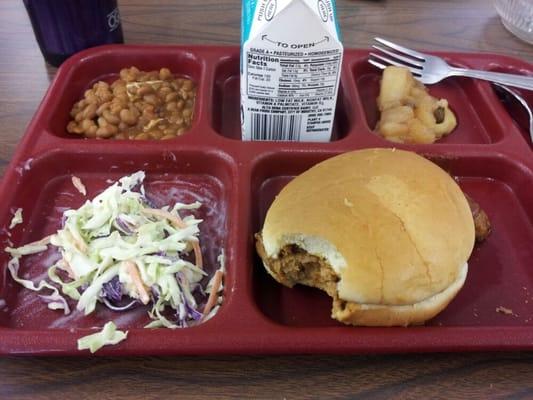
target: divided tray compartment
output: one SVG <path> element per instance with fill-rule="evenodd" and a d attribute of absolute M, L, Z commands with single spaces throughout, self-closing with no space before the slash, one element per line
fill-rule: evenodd
<path fill-rule="evenodd" d="M 504 136 L 504 129 L 494 129 L 496 116 L 490 112 L 490 106 L 485 100 L 479 86 L 481 82 L 470 79 L 460 77 L 453 79 L 448 79 L 431 86 L 430 90 L 432 95 L 438 98 L 447 99 L 458 120 L 461 121 L 453 133 L 444 137 L 435 143 L 436 145 L 449 144 L 487 144 L 499 142 Z M 362 99 L 366 99 L 361 101 L 364 111 L 367 131 L 374 131 L 379 119 L 379 112 L 376 101 L 368 101 L 368 99 L 376 99 L 379 94 L 379 88 L 381 76 L 381 71 L 371 65 L 364 59 L 359 59 L 351 66 L 350 71 L 356 84 L 358 96 Z M 456 64 L 457 67 L 467 67 L 467 65 Z"/>
<path fill-rule="evenodd" d="M 533 271 L 530 267 L 533 248 L 530 244 L 533 239 L 533 191 L 528 189 L 533 183 L 533 172 L 526 167 L 505 156 L 466 153 L 451 157 L 437 153 L 423 154 L 455 177 L 464 192 L 476 200 L 489 216 L 494 230 L 486 243 L 477 244 L 469 262 L 469 274 L 465 285 L 458 295 L 444 311 L 427 323 L 426 327 L 446 326 L 451 327 L 502 326 L 533 327 L 532 303 L 533 299 Z M 299 286 L 290 289 L 278 284 L 269 276 L 261 265 L 261 261 L 257 255 L 254 259 L 254 289 L 256 304 L 263 314 L 274 322 L 289 327 L 306 327 L 341 326 L 330 318 L 331 300 L 326 294 L 317 289 Z M 252 218 L 254 231 L 260 230 L 268 208 L 279 191 L 295 176 L 324 159 L 323 154 L 314 154 L 301 157 L 272 154 L 255 165 L 252 203 L 257 205 Z M 498 307 L 512 309 L 516 316 L 510 317 L 495 312 Z M 403 329 L 389 328 L 398 330 L 398 339 L 402 337 Z"/>
<path fill-rule="evenodd" d="M 239 68 L 240 62 L 238 48 L 235 52 L 218 64 L 215 70 L 215 83 L 213 97 L 213 127 L 217 133 L 227 138 L 241 141 L 240 108 L 240 73 Z M 341 83 L 339 90 L 335 115 L 332 130 L 332 141 L 334 142 L 345 138 L 348 133 L 350 125 L 349 116 L 350 105 L 347 102 L 346 90 Z"/>
<path fill-rule="evenodd" d="M 0 243 L 4 248 L 10 240 L 18 246 L 56 231 L 64 207 L 78 208 L 85 200 L 70 183 L 72 175 L 80 177 L 87 187 L 89 199 L 119 177 L 141 170 L 146 172 L 146 190 L 160 206 L 170 201 L 189 201 L 193 190 L 204 199 L 204 207 L 198 211 L 205 220 L 201 229 L 207 268 L 214 268 L 215 258 L 223 249 L 226 256 L 225 300 L 217 316 L 199 326 L 183 329 L 144 329 L 146 309 L 119 315 L 102 309 L 87 318 L 76 312 L 68 317 L 39 303 L 37 295 L 13 283 L 5 266 L 9 256 L 0 251 L 0 297 L 6 304 L 0 308 L 0 354 L 88 355 L 76 350 L 76 340 L 112 319 L 130 332 L 126 341 L 100 349 L 96 355 L 248 354 L 299 353 L 365 353 L 533 349 L 533 271 L 530 267 L 533 251 L 533 164 L 527 140 L 488 83 L 455 78 L 429 87 L 431 93 L 448 99 L 458 118 L 457 130 L 440 142 L 430 145 L 401 145 L 388 142 L 374 133 L 379 72 L 366 64 L 367 50 L 345 50 L 333 140 L 327 143 L 249 142 L 240 141 L 239 100 L 239 49 L 235 47 L 191 46 L 127 46 L 113 45 L 90 49 L 71 58 L 61 67 L 21 141 L 0 186 L 4 206 L 0 212 Z M 260 230 L 271 200 L 292 178 L 317 163 L 342 152 L 369 147 L 394 147 L 415 151 L 431 159 L 456 177 L 461 187 L 479 203 L 490 217 L 494 231 L 484 244 L 477 245 L 470 259 L 470 271 L 463 290 L 442 313 L 422 327 L 396 328 L 365 328 L 345 326 L 330 318 L 331 299 L 319 290 L 297 286 L 291 290 L 276 283 L 265 271 L 254 249 L 254 234 Z M 192 78 L 197 84 L 197 97 L 192 128 L 182 136 L 168 141 L 142 141 L 84 139 L 68 135 L 65 129 L 71 107 L 96 80 L 111 80 L 121 68 L 133 65 L 144 71 L 168 66 L 173 72 Z M 505 69 L 531 74 L 533 67 L 519 60 L 495 55 L 440 53 L 453 64 L 481 69 Z M 43 273 L 43 264 L 58 256 L 51 252 L 22 259 L 21 275 L 34 278 Z M 24 223 L 7 232 L 14 211 L 23 207 Z M 496 312 L 499 306 L 513 311 L 513 316 Z"/>

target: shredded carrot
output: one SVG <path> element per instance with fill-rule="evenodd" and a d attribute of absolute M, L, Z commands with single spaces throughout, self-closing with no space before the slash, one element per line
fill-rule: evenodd
<path fill-rule="evenodd" d="M 143 304 L 147 304 L 150 300 L 149 296 L 144 285 L 142 281 L 136 264 L 132 261 L 127 260 L 123 262 L 135 285 L 138 291 L 140 297 Z"/>
<path fill-rule="evenodd" d="M 199 243 L 198 241 L 193 241 L 192 244 L 195 255 L 196 266 L 200 269 L 203 269 L 203 259 Z"/>
<path fill-rule="evenodd" d="M 177 227 L 182 229 L 187 227 L 187 226 L 179 216 L 170 213 L 170 212 L 162 210 L 149 208 L 143 208 L 142 212 L 149 215 L 156 216 L 161 218 L 165 218 L 169 220 Z"/>
<path fill-rule="evenodd" d="M 188 227 L 183 221 L 178 215 L 171 214 L 170 212 L 162 210 L 149 208 L 145 208 L 142 212 L 146 214 L 159 217 L 168 219 L 175 226 L 182 229 Z M 195 261 L 196 265 L 199 269 L 203 269 L 203 259 L 200 246 L 198 241 L 192 241 L 192 246 L 194 251 L 195 257 Z"/>
<path fill-rule="evenodd" d="M 223 272 L 217 269 L 214 276 L 210 294 L 206 304 L 204 308 L 203 315 L 202 319 L 206 318 L 209 313 L 212 309 L 216 303 L 218 298 L 218 291 L 220 287 L 222 282 Z"/>
<path fill-rule="evenodd" d="M 74 243 L 76 248 L 82 253 L 86 253 L 88 249 L 87 245 L 77 232 L 74 231 L 67 226 L 67 228 L 65 231 L 66 234 L 70 235 L 71 238 Z"/>

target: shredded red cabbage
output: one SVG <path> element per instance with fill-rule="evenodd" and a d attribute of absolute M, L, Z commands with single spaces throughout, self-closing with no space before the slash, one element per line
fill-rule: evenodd
<path fill-rule="evenodd" d="M 134 232 L 134 227 L 118 215 L 115 219 L 115 225 L 117 229 L 121 231 L 125 234 L 128 235 L 132 235 Z"/>
<path fill-rule="evenodd" d="M 102 285 L 102 297 L 107 299 L 115 303 L 121 302 L 123 296 L 122 285 L 119 280 L 118 276 L 115 276 L 114 278 L 107 282 Z"/>

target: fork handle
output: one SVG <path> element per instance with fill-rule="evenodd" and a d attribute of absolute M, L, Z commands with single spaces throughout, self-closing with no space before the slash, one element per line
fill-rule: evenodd
<path fill-rule="evenodd" d="M 498 83 L 509 86 L 532 90 L 533 90 L 533 77 L 511 74 L 486 71 L 458 68 L 451 68 L 450 75 L 470 77 Z"/>

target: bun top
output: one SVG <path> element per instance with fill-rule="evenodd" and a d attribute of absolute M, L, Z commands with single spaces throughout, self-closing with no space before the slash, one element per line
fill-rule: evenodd
<path fill-rule="evenodd" d="M 336 156 L 318 164 L 294 179 L 277 196 L 267 213 L 262 232 L 262 240 L 268 257 L 277 258 L 281 248 L 288 244 L 296 244 L 311 254 L 325 258 L 339 276 L 338 295 L 343 300 L 364 304 L 402 305 L 417 303 L 442 291 L 456 281 L 473 248 L 475 237 L 474 224 L 467 200 L 456 182 L 441 168 L 415 153 L 394 149 L 365 149 Z"/>

